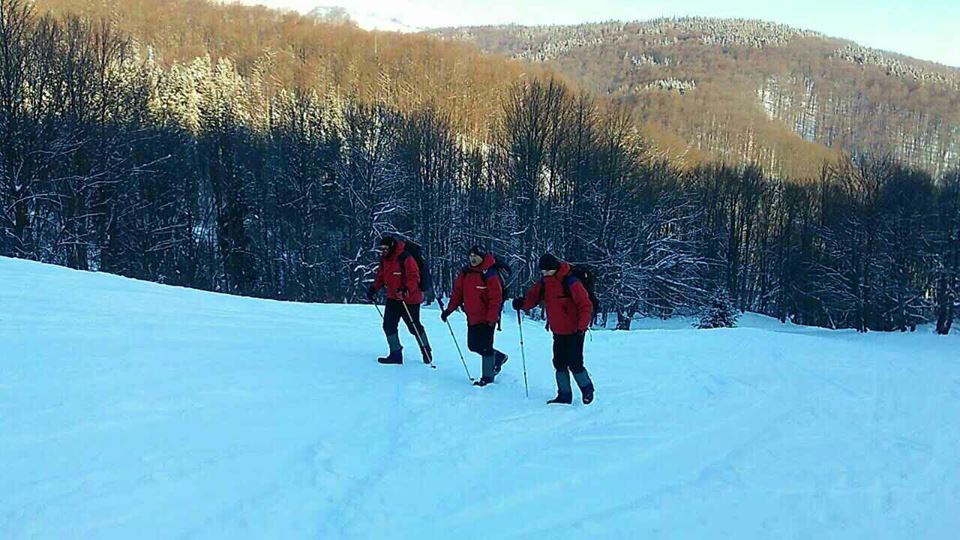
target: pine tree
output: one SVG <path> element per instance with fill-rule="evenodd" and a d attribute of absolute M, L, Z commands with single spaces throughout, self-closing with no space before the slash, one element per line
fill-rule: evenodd
<path fill-rule="evenodd" d="M 728 328 L 735 328 L 739 315 L 733 304 L 726 289 L 721 287 L 716 292 L 711 302 L 706 307 L 702 313 L 697 327 L 701 329 Z"/>

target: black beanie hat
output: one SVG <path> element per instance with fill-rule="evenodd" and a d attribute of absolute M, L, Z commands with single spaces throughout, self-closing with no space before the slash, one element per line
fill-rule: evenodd
<path fill-rule="evenodd" d="M 479 246 L 475 245 L 469 249 L 468 254 L 469 255 L 477 255 L 481 257 L 483 257 L 486 255 L 486 251 Z"/>
<path fill-rule="evenodd" d="M 380 239 L 379 245 L 389 247 L 387 248 L 392 248 L 397 245 L 397 240 L 393 236 L 385 235 Z"/>
<path fill-rule="evenodd" d="M 546 253 L 540 257 L 539 266 L 540 270 L 558 270 L 560 267 L 560 261 L 553 254 Z"/>

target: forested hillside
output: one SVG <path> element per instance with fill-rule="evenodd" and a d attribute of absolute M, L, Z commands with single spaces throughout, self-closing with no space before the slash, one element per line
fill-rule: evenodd
<path fill-rule="evenodd" d="M 474 43 L 484 50 L 555 68 L 599 92 L 637 106 L 644 121 L 659 130 L 678 135 L 678 144 L 733 162 L 750 160 L 772 173 L 796 178 L 816 176 L 816 166 L 832 148 L 851 153 L 889 153 L 892 157 L 936 175 L 960 165 L 960 70 L 859 46 L 851 42 L 777 24 L 751 20 L 684 18 L 640 22 L 528 27 L 514 26 L 459 28 L 436 31 L 443 38 Z"/>
<path fill-rule="evenodd" d="M 716 295 L 728 293 L 737 306 L 808 324 L 878 330 L 907 329 L 934 319 L 945 334 L 956 315 L 960 269 L 960 175 L 954 170 L 934 175 L 877 153 L 820 161 L 817 154 L 803 155 L 815 176 L 794 179 L 738 160 L 680 162 L 653 143 L 630 105 L 590 93 L 546 72 L 430 37 L 370 33 L 258 8 L 207 4 L 198 1 L 40 2 L 0 1 L 0 254 L 210 290 L 279 299 L 332 302 L 359 301 L 375 264 L 374 243 L 381 234 L 394 231 L 422 243 L 441 292 L 448 290 L 469 245 L 482 243 L 508 259 L 516 270 L 509 289 L 516 293 L 536 276 L 536 260 L 544 250 L 596 267 L 605 314 L 627 329 L 636 315 L 666 316 L 695 312 Z"/>
<path fill-rule="evenodd" d="M 225 61 L 223 68 L 255 83 L 262 102 L 273 98 L 280 90 L 314 92 L 322 96 L 336 93 L 369 103 L 381 102 L 403 112 L 428 105 L 449 115 L 461 132 L 483 132 L 505 89 L 522 75 L 541 73 L 547 70 L 481 53 L 469 44 L 442 43 L 427 36 L 381 32 L 371 33 L 347 25 L 319 24 L 315 18 L 263 7 L 195 0 L 36 0 L 34 10 L 37 14 L 51 13 L 59 19 L 76 14 L 92 22 L 108 21 L 111 29 L 131 40 L 131 49 L 142 61 L 149 60 L 166 69 L 188 70 L 209 59 L 214 66 Z"/>

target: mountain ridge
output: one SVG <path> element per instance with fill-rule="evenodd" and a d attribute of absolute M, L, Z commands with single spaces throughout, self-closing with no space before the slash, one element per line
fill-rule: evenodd
<path fill-rule="evenodd" d="M 817 171 L 802 165 L 813 157 L 820 160 L 829 152 L 888 154 L 936 175 L 960 165 L 960 69 L 862 46 L 852 41 L 786 25 L 761 20 L 688 17 L 642 21 L 530 26 L 512 25 L 476 26 L 436 29 L 429 32 L 443 39 L 473 42 L 481 51 L 552 67 L 600 93 L 635 106 L 644 121 L 675 133 L 691 148 L 730 160 L 755 162 L 788 175 L 812 176 Z M 820 147 L 795 161 L 788 157 L 802 147 L 801 140 Z M 774 133 L 780 129 L 766 124 L 770 120 L 792 133 L 792 137 Z"/>

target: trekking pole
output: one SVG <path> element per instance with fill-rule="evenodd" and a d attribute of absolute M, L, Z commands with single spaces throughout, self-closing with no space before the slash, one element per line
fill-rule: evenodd
<path fill-rule="evenodd" d="M 384 315 L 378 303 L 374 301 L 373 304 L 376 308 L 382 320 L 384 319 Z"/>
<path fill-rule="evenodd" d="M 523 335 L 522 328 L 521 312 L 517 309 L 517 315 L 519 331 L 522 359 L 524 379 L 525 390 L 526 398 L 529 398 L 529 393 L 527 377 L 527 372 L 525 358 L 525 352 Z"/>
<path fill-rule="evenodd" d="M 417 328 L 416 324 L 413 320 L 411 313 L 405 301 L 401 300 L 399 301 L 403 306 L 407 314 L 410 325 L 413 330 L 421 350 L 426 353 L 430 361 L 428 363 L 433 366 L 432 352 L 427 350 L 424 345 L 424 343 Z"/>
<path fill-rule="evenodd" d="M 454 342 L 469 380 L 474 383 L 474 378 L 470 374 L 467 364 L 460 348 L 451 325 L 447 319 L 446 323 L 450 332 L 452 338 Z M 437 301 L 442 311 L 446 311 L 441 298 L 440 300 L 438 297 Z"/>

